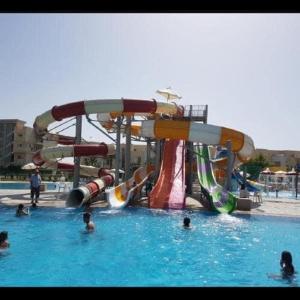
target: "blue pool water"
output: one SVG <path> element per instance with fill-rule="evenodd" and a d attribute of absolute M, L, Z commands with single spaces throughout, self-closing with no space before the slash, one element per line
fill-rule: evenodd
<path fill-rule="evenodd" d="M 25 189 L 30 189 L 30 186 L 29 182 L 0 182 L 0 189 L 12 189 L 16 190 Z M 56 190 L 57 188 L 57 183 L 55 183 L 50 182 L 44 184 L 46 184 L 46 189 L 49 190 Z"/>
<path fill-rule="evenodd" d="M 276 198 L 276 192 L 269 192 L 268 194 L 265 192 L 262 193 L 262 197 L 266 198 L 266 199 L 270 198 L 287 199 L 300 200 L 300 195 L 297 195 L 297 199 L 295 193 L 296 192 L 288 191 L 279 191 Z"/>
<path fill-rule="evenodd" d="M 300 219 L 288 218 L 253 216 L 235 216 L 196 212 L 150 210 L 142 208 L 130 208 L 120 211 L 97 208 L 93 210 L 93 220 L 96 225 L 95 233 L 85 234 L 81 210 L 75 209 L 39 208 L 28 217 L 18 218 L 14 216 L 15 210 L 11 208 L 0 207 L 0 231 L 8 230 L 11 248 L 0 252 L 0 286 L 287 286 L 299 284 L 297 276 L 292 283 L 268 278 L 267 273 L 279 274 L 279 263 L 281 250 L 288 250 L 292 252 L 296 271 L 300 268 L 299 240 L 300 232 Z M 192 219 L 193 230 L 183 229 L 181 225 L 183 217 L 187 215 Z"/>

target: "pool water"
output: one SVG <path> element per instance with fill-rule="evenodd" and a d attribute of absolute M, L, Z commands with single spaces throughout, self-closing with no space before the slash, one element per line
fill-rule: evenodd
<path fill-rule="evenodd" d="M 0 189 L 10 189 L 19 190 L 30 189 L 30 185 L 29 182 L 0 182 Z M 56 190 L 57 188 L 58 183 L 51 182 L 45 183 L 43 184 L 46 184 L 46 189 L 49 190 Z"/>
<path fill-rule="evenodd" d="M 300 200 L 300 195 L 298 194 L 296 199 L 296 196 L 294 191 L 279 191 L 276 198 L 276 192 L 269 192 L 268 194 L 265 192 L 262 193 L 262 197 L 267 199 L 270 198 L 287 199 Z"/>
<path fill-rule="evenodd" d="M 39 208 L 32 210 L 30 216 L 20 218 L 14 217 L 14 208 L 0 207 L 0 231 L 8 230 L 11 248 L 0 252 L 0 286 L 209 286 L 298 286 L 298 276 L 291 282 L 269 278 L 268 273 L 279 274 L 279 263 L 281 251 L 288 250 L 293 254 L 293 262 L 296 270 L 300 268 L 299 240 L 300 232 L 300 220 L 295 218 L 231 215 L 197 212 L 150 210 L 143 208 L 129 208 L 119 211 L 100 208 L 94 208 L 92 218 L 97 227 L 94 233 L 85 233 L 81 210 L 62 208 Z M 185 216 L 190 216 L 193 229 L 182 229 L 182 221 Z"/>

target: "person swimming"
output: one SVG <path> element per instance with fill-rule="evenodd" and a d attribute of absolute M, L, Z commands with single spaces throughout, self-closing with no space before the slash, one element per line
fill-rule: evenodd
<path fill-rule="evenodd" d="M 295 272 L 294 267 L 292 263 L 292 256 L 290 252 L 288 251 L 283 251 L 281 254 L 281 258 L 280 262 L 282 277 L 285 278 L 289 277 L 294 275 Z"/>
<path fill-rule="evenodd" d="M 5 249 L 9 247 L 10 245 L 8 241 L 8 233 L 7 231 L 3 231 L 1 232 L 0 233 L 0 249 Z"/>
<path fill-rule="evenodd" d="M 85 224 L 86 222 L 86 230 L 88 231 L 92 231 L 96 228 L 95 227 L 94 223 L 90 220 L 91 216 L 92 215 L 88 212 L 85 212 L 83 215 L 83 220 Z"/>
<path fill-rule="evenodd" d="M 25 208 L 23 204 L 19 204 L 16 211 L 16 216 L 19 216 L 17 217 L 25 215 L 29 215 L 29 209 L 28 207 L 25 211 Z"/>
<path fill-rule="evenodd" d="M 271 278 L 277 280 L 287 279 L 289 283 L 293 283 L 294 281 L 294 274 L 296 273 L 294 267 L 292 263 L 292 256 L 290 252 L 288 251 L 283 251 L 281 254 L 280 265 L 281 269 L 281 273 L 280 275 L 276 274 L 267 274 L 269 278 Z"/>
<path fill-rule="evenodd" d="M 191 221 L 189 217 L 185 217 L 183 221 L 183 226 L 186 230 L 187 229 L 191 228 L 190 224 L 190 220 Z"/>

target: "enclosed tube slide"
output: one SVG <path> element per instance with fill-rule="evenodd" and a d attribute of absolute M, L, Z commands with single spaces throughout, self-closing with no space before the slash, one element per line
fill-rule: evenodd
<path fill-rule="evenodd" d="M 262 184 L 260 184 L 250 180 L 246 180 L 245 185 L 246 189 L 250 192 L 257 192 L 261 191 L 264 187 L 264 185 Z M 236 170 L 234 170 L 232 174 L 232 176 L 236 179 L 239 184 L 240 185 L 244 184 L 244 179 L 242 175 Z"/>
<path fill-rule="evenodd" d="M 48 125 L 56 121 L 60 121 L 66 118 L 81 115 L 97 113 L 120 113 L 124 114 L 129 113 L 149 113 L 153 114 L 158 113 L 169 114 L 174 115 L 182 113 L 182 109 L 174 104 L 159 102 L 155 100 L 118 99 L 109 99 L 107 100 L 92 100 L 73 102 L 59 106 L 55 106 L 51 109 L 40 115 L 36 118 L 33 126 L 37 135 L 42 136 L 46 134 L 48 130 Z"/>
<path fill-rule="evenodd" d="M 225 146 L 229 139 L 232 143 L 232 150 L 236 155 L 239 162 L 246 162 L 250 157 L 254 149 L 254 144 L 251 138 L 247 135 L 241 132 L 229 128 L 206 124 L 188 121 L 162 120 L 149 120 L 141 122 L 141 126 L 136 130 L 136 135 L 159 139 L 163 139 L 167 138 L 172 139 L 179 139 L 194 142 L 200 142 L 209 145 L 220 145 Z"/>
<path fill-rule="evenodd" d="M 205 196 L 209 202 L 212 209 L 221 213 L 230 213 L 234 211 L 236 207 L 237 203 L 237 197 L 233 194 L 227 191 L 223 190 L 222 186 L 217 183 L 214 176 L 212 164 L 210 160 L 208 147 L 205 145 L 201 146 L 197 145 L 197 153 L 198 179 L 200 184 L 202 189 L 201 189 Z"/>
<path fill-rule="evenodd" d="M 94 180 L 83 186 L 74 189 L 70 192 L 66 202 L 66 206 L 69 207 L 80 207 L 89 202 L 90 203 L 95 202 L 96 198 L 101 192 L 103 190 L 114 182 L 114 174 L 110 173 L 111 172 L 107 169 L 100 169 L 99 173 L 99 177 L 101 177 L 101 178 Z"/>
<path fill-rule="evenodd" d="M 185 209 L 185 145 L 184 141 L 180 140 L 171 140 L 167 139 L 165 142 L 164 147 L 163 157 L 159 177 L 156 184 L 150 194 L 149 199 L 149 208 L 172 209 Z"/>
<path fill-rule="evenodd" d="M 133 195 L 141 191 L 141 189 L 153 172 L 155 168 L 151 165 L 141 167 L 136 170 L 131 178 L 125 182 L 111 189 L 107 193 L 108 201 L 111 208 L 122 208 L 126 206 L 129 202 Z M 135 181 L 136 185 L 134 187 L 133 184 Z"/>
<path fill-rule="evenodd" d="M 89 156 L 98 155 L 105 156 L 113 154 L 115 150 L 114 145 L 109 145 L 102 143 L 103 144 L 90 145 L 76 145 L 60 147 L 51 147 L 37 151 L 33 156 L 33 163 L 38 166 L 46 164 L 48 166 L 67 169 L 74 168 L 72 164 L 59 163 L 52 160 L 56 158 L 79 156 Z M 101 177 L 89 183 L 85 186 L 71 191 L 66 203 L 67 206 L 81 206 L 94 198 L 107 186 L 113 184 L 115 176 L 105 169 L 101 169 L 85 166 L 80 166 L 80 173 L 90 176 Z"/>
<path fill-rule="evenodd" d="M 61 163 L 54 160 L 50 160 L 52 161 L 48 161 L 41 166 L 41 168 L 45 168 L 54 169 L 62 171 L 73 171 L 74 169 L 74 164 L 70 163 Z M 99 177 L 101 172 L 101 169 L 103 168 L 99 168 L 91 166 L 84 165 L 80 165 L 80 175 L 84 176 Z M 33 167 L 30 169 L 34 169 L 36 167 L 33 163 Z"/>
<path fill-rule="evenodd" d="M 58 144 L 65 145 L 72 145 L 76 143 L 75 140 L 75 138 L 73 137 L 63 135 L 48 133 L 42 138 L 45 140 L 50 141 L 54 141 Z"/>
<path fill-rule="evenodd" d="M 39 150 L 33 156 L 32 160 L 35 165 L 40 166 L 49 160 L 56 158 L 70 157 L 77 156 L 91 156 L 96 155 L 105 156 L 114 154 L 115 148 L 113 145 L 108 145 L 104 143 L 101 144 L 77 145 L 58 147 L 51 147 Z"/>
<path fill-rule="evenodd" d="M 60 121 L 66 118 L 81 115 L 95 113 L 109 114 L 109 118 L 114 118 L 121 114 L 156 114 L 182 115 L 183 109 L 175 104 L 165 103 L 154 100 L 118 99 L 113 99 L 111 100 L 94 100 L 73 102 L 71 103 L 59 106 L 55 106 L 50 110 L 38 116 L 35 120 L 33 127 L 37 136 L 48 136 L 48 139 L 53 140 L 67 144 L 72 143 L 71 139 L 52 136 L 48 133 L 48 126 L 55 121 Z M 46 161 L 55 157 L 76 156 L 77 150 L 87 156 L 87 147 L 85 144 L 82 149 L 78 148 L 80 146 L 74 146 L 74 148 L 58 147 L 55 149 L 44 149 L 35 154 L 34 159 L 34 164 L 41 165 Z M 106 155 L 104 149 L 99 149 L 89 155 Z M 88 153 L 92 153 L 92 150 L 88 150 Z"/>

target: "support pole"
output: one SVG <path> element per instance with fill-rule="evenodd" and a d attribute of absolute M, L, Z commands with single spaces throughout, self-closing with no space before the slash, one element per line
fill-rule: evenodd
<path fill-rule="evenodd" d="M 298 176 L 299 174 L 297 169 L 296 173 L 295 186 L 296 198 L 297 200 L 298 192 Z"/>
<path fill-rule="evenodd" d="M 155 181 L 156 181 L 158 177 L 160 171 L 161 151 L 161 140 L 156 140 L 155 155 L 155 177 L 154 175 Z"/>
<path fill-rule="evenodd" d="M 79 187 L 80 169 L 80 157 L 74 157 L 74 173 L 73 188 L 77 188 Z M 81 142 L 82 124 L 82 116 L 80 115 L 81 116 L 76 116 L 76 131 L 75 142 L 76 144 L 80 144 Z"/>
<path fill-rule="evenodd" d="M 243 167 L 243 182 L 246 186 L 247 178 L 247 167 L 245 164 Z"/>
<path fill-rule="evenodd" d="M 127 180 L 130 178 L 131 174 L 130 169 L 131 151 L 131 116 L 126 116 L 126 125 L 125 130 L 126 136 L 125 155 L 125 180 Z"/>
<path fill-rule="evenodd" d="M 193 155 L 193 142 L 186 142 L 187 152 L 187 159 L 189 166 L 189 171 L 186 175 L 186 193 L 191 195 L 192 193 L 192 173 Z M 190 105 L 189 110 L 189 119 L 191 122 L 192 118 L 192 111 L 193 107 L 194 106 Z"/>
<path fill-rule="evenodd" d="M 121 153 L 121 142 L 120 144 L 121 138 L 121 127 L 122 121 L 120 115 L 117 119 L 116 126 L 117 124 L 116 139 L 116 151 L 115 160 L 115 186 L 118 186 L 119 184 L 119 172 L 121 164 L 121 158 L 122 160 Z"/>
<path fill-rule="evenodd" d="M 151 148 L 151 141 L 148 137 L 147 139 L 147 143 L 146 154 L 146 164 L 149 165 L 151 160 L 150 154 Z"/>
<path fill-rule="evenodd" d="M 232 144 L 231 141 L 227 141 L 226 143 L 227 153 L 228 151 L 227 162 L 227 169 L 226 180 L 226 184 L 225 186 L 227 191 L 231 191 L 231 181 L 233 162 Z"/>

